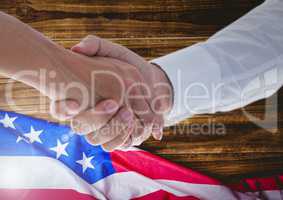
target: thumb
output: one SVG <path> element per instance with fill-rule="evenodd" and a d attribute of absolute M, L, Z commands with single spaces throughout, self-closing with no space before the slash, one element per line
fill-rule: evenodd
<path fill-rule="evenodd" d="M 119 106 L 117 102 L 111 99 L 106 99 L 108 100 L 103 100 L 96 105 L 94 107 L 80 113 L 71 119 L 71 127 L 77 134 L 84 135 L 98 130 L 106 125 L 109 121 L 111 119 L 114 117 L 119 108 Z"/>
<path fill-rule="evenodd" d="M 82 40 L 82 41 L 71 48 L 72 51 L 83 54 L 89 56 L 95 56 L 110 57 L 118 59 L 120 59 L 120 55 L 131 52 L 131 51 L 126 48 L 122 46 L 112 42 L 93 35 L 89 35 L 83 39 Z"/>
<path fill-rule="evenodd" d="M 100 46 L 100 41 L 101 39 L 95 36 L 87 36 L 81 41 L 77 44 L 72 47 L 71 50 L 74 52 L 82 54 L 89 56 L 93 56 L 96 55 L 99 50 Z"/>
<path fill-rule="evenodd" d="M 108 57 L 120 60 L 128 63 L 135 66 L 140 67 L 148 64 L 143 58 L 127 48 L 123 46 L 116 43 L 114 43 L 108 40 L 97 37 L 97 36 L 90 35 L 86 37 L 82 40 L 82 41 L 71 48 L 72 51 L 89 56 L 95 56 Z"/>
<path fill-rule="evenodd" d="M 62 121 L 67 120 L 73 117 L 79 113 L 80 106 L 78 102 L 76 100 L 72 100 L 68 99 L 66 100 L 62 100 L 52 101 L 50 105 L 50 114 L 55 118 Z"/>

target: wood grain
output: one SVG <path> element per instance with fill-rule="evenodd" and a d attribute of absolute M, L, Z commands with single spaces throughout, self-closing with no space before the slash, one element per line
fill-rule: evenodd
<path fill-rule="evenodd" d="M 146 58 L 150 59 L 161 56 L 176 50 L 205 40 L 217 31 L 235 20 L 262 2 L 262 0 L 204 0 L 200 1 L 194 0 L 158 0 L 154 1 L 144 0 L 111 0 L 107 1 L 101 0 L 1 0 L 0 10 L 13 15 L 25 22 L 68 49 L 82 38 L 89 34 L 94 34 L 109 39 L 126 46 Z M 165 158 L 200 171 L 229 183 L 237 181 L 242 177 L 263 176 L 283 172 L 283 107 L 282 103 L 283 93 L 281 89 L 277 94 L 266 100 L 262 100 L 246 107 L 242 110 L 238 110 L 226 113 L 220 113 L 213 115 L 200 115 L 186 120 L 175 126 L 166 129 L 164 138 L 161 143 L 150 139 L 141 147 Z M 13 90 L 14 107 L 7 105 L 4 98 L 0 98 L 0 109 L 11 110 L 54 121 L 48 114 L 49 101 L 35 90 L 20 83 L 15 83 Z M 244 112 L 263 119 L 266 110 L 272 110 L 274 106 L 278 100 L 278 115 L 276 110 L 269 113 L 270 119 L 266 119 L 265 124 L 268 128 L 262 128 L 252 123 Z M 220 123 L 225 127 L 224 135 L 213 134 L 214 130 L 207 130 L 205 135 L 195 131 L 194 126 L 218 126 Z M 6 78 L 2 77 L 0 81 L 0 93 L 5 95 Z M 277 127 L 271 123 L 275 120 L 278 120 Z"/>

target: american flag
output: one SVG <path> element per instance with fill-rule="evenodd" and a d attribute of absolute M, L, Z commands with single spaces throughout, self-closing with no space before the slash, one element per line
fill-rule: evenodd
<path fill-rule="evenodd" d="M 138 199 L 142 200 L 177 199 L 204 199 L 219 200 L 248 199 L 283 199 L 282 189 L 283 181 L 283 175 L 265 178 L 244 179 L 238 184 L 227 186 L 216 180 L 184 167 L 172 163 L 150 153 L 136 148 L 130 148 L 126 150 L 117 150 L 113 152 L 106 152 L 99 146 L 92 146 L 81 136 L 75 134 L 68 126 L 50 122 L 11 112 L 0 111 L 0 200 L 60 200 L 64 199 L 73 200 L 107 199 L 116 200 Z"/>

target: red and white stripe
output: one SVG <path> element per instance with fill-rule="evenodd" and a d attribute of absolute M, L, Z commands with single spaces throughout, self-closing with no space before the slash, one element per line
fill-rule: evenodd
<path fill-rule="evenodd" d="M 124 151 L 116 151 L 111 154 L 114 167 L 118 172 L 107 177 L 91 185 L 86 182 L 58 160 L 46 157 L 0 157 L 0 200 L 29 200 L 66 199 L 70 200 L 77 199 L 87 200 L 92 199 L 109 199 L 114 200 L 137 199 L 141 200 L 154 199 L 181 199 L 179 200 L 188 199 L 216 199 L 220 200 L 247 199 L 256 199 L 255 192 L 247 193 L 240 192 L 235 192 L 215 180 L 188 169 L 176 165 L 144 151 L 139 151 L 132 149 L 126 152 Z M 268 188 L 264 193 L 272 199 L 281 199 L 280 191 L 273 188 Z M 238 186 L 233 186 L 236 190 Z"/>

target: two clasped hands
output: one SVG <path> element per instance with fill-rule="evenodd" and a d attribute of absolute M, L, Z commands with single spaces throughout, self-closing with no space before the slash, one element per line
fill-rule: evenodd
<path fill-rule="evenodd" d="M 84 85 L 88 90 L 72 91 L 72 88 L 68 92 L 68 98 L 53 101 L 51 108 L 52 113 L 56 118 L 64 120 L 70 119 L 72 128 L 76 133 L 86 135 L 87 140 L 92 144 L 97 145 L 101 145 L 105 150 L 110 151 L 119 148 L 126 148 L 135 145 L 139 145 L 151 136 L 157 140 L 161 140 L 164 123 L 164 114 L 170 111 L 172 100 L 172 89 L 170 83 L 165 74 L 159 67 L 146 61 L 141 57 L 130 50 L 122 46 L 94 36 L 88 36 L 71 49 L 73 53 L 65 57 L 66 66 L 63 66 L 62 71 L 69 73 L 69 77 L 75 77 L 75 81 Z"/>
<path fill-rule="evenodd" d="M 0 73 L 15 80 L 20 81 L 37 89 L 51 99 L 51 115 L 59 120 L 71 120 L 71 127 L 76 133 L 84 135 L 91 144 L 100 145 L 108 151 L 140 144 L 151 136 L 161 141 L 164 122 L 163 116 L 172 108 L 172 89 L 170 83 L 165 74 L 157 65 L 151 64 L 130 50 L 122 46 L 94 36 L 88 36 L 70 50 L 63 48 L 26 24 L 7 14 L 0 12 Z M 43 70 L 47 76 L 41 75 Z M 5 95 L 12 92 L 6 90 Z"/>
<path fill-rule="evenodd" d="M 217 33 L 206 41 L 180 50 L 154 60 L 152 64 L 128 49 L 112 42 L 93 36 L 88 36 L 70 50 L 64 48 L 53 42 L 35 30 L 15 18 L 0 11 L 0 73 L 15 80 L 20 81 L 37 89 L 51 99 L 51 112 L 54 117 L 64 120 L 71 120 L 72 129 L 79 134 L 83 134 L 91 144 L 100 145 L 107 151 L 139 145 L 151 136 L 158 140 L 162 139 L 162 131 L 165 117 L 167 124 L 172 124 L 197 114 L 221 112 L 236 109 L 263 98 L 267 98 L 279 89 L 283 84 L 283 59 L 282 32 L 283 28 L 281 20 L 283 16 L 281 11 L 283 7 L 282 1 L 267 1 L 243 17 Z M 48 76 L 42 76 L 40 71 L 45 71 Z M 5 91 L 6 96 L 12 91 Z"/>

